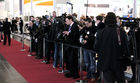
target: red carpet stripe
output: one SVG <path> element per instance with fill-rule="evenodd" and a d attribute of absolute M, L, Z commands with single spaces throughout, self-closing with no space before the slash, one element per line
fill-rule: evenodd
<path fill-rule="evenodd" d="M 58 69 L 54 69 L 52 68 L 52 64 L 46 65 L 48 64 L 42 63 L 39 62 L 42 60 L 38 60 L 33 57 L 32 55 L 32 57 L 26 56 L 29 54 L 28 51 L 22 52 L 20 51 L 21 47 L 21 43 L 18 42 L 14 40 L 13 39 L 10 47 L 7 45 L 4 46 L 1 41 L 0 46 L 0 52 L 13 67 L 29 82 L 27 83 L 57 83 L 55 82 L 60 83 L 75 83 L 75 80 L 71 78 L 65 78 L 63 74 L 61 74 L 57 73 Z M 26 47 L 25 45 L 25 49 L 28 49 L 27 45 Z"/>
<path fill-rule="evenodd" d="M 18 41 L 12 39 L 12 41 L 11 46 L 6 45 L 4 46 L 1 41 L 0 46 L 0 52 L 11 65 L 28 81 L 28 83 L 75 83 L 75 80 L 71 78 L 67 78 L 62 74 L 57 73 L 58 70 L 61 70 L 59 69 L 53 69 L 52 64 L 50 64 L 40 63 L 41 60 L 39 60 L 35 59 L 32 55 L 31 57 L 27 56 L 29 54 L 28 49 L 29 49 L 26 45 L 25 47 L 26 51 L 25 52 L 21 52 L 20 50 L 22 46 L 20 42 L 16 42 Z M 95 82 L 90 82 L 93 83 Z"/>

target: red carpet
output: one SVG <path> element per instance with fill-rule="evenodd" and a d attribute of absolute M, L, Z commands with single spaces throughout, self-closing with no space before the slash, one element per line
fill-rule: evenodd
<path fill-rule="evenodd" d="M 35 59 L 32 55 L 31 57 L 27 56 L 29 53 L 28 51 L 22 52 L 20 51 L 21 47 L 21 43 L 16 41 L 17 40 L 12 40 L 11 46 L 6 45 L 4 46 L 1 41 L 0 46 L 0 52 L 11 65 L 28 81 L 28 83 L 75 83 L 75 80 L 71 78 L 65 78 L 63 74 L 60 74 L 56 72 L 61 69 L 57 68 L 59 69 L 53 69 L 52 64 L 50 64 L 40 63 L 41 60 L 39 60 Z M 29 47 L 25 46 L 25 49 L 28 50 L 28 48 Z"/>

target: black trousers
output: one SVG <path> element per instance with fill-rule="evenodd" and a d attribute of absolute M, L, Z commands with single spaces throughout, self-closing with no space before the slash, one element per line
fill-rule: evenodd
<path fill-rule="evenodd" d="M 49 63 L 51 56 L 52 56 L 52 57 L 54 61 L 54 43 L 50 42 L 47 42 L 46 45 L 47 46 L 46 49 L 46 53 L 45 57 Z"/>
<path fill-rule="evenodd" d="M 79 75 L 78 72 L 78 49 L 73 48 L 69 47 L 68 47 L 65 54 L 66 62 L 66 69 L 70 71 L 70 74 L 74 77 Z"/>
<path fill-rule="evenodd" d="M 3 45 L 6 45 L 7 39 L 8 37 L 8 43 L 10 47 L 11 43 L 10 33 L 5 33 L 4 31 L 4 41 Z"/>
<path fill-rule="evenodd" d="M 108 70 L 109 71 L 104 71 L 103 73 L 103 77 L 104 83 L 115 83 L 115 81 L 118 83 L 126 83 L 125 80 L 124 75 L 124 71 L 118 71 L 120 70 L 116 71 Z"/>
<path fill-rule="evenodd" d="M 38 46 L 37 50 L 38 52 L 37 51 L 38 55 L 37 56 L 41 58 L 43 58 L 43 40 L 44 39 L 40 38 L 38 40 L 37 46 Z"/>
<path fill-rule="evenodd" d="M 20 26 L 20 33 L 23 34 L 23 26 Z"/>

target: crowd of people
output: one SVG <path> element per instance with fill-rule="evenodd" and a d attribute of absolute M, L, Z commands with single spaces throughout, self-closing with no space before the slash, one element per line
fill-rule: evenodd
<path fill-rule="evenodd" d="M 7 37 L 8 39 L 8 44 L 10 47 L 11 43 L 11 38 L 10 34 L 16 32 L 18 32 L 18 27 L 19 25 L 19 30 L 22 35 L 23 31 L 23 23 L 24 25 L 22 18 L 15 17 L 17 18 L 15 19 L 13 18 L 11 22 L 7 19 L 9 18 L 5 18 L 3 21 L 1 18 L 0 23 L 0 30 L 1 36 L 0 43 L 2 40 L 3 42 L 4 40 L 3 45 L 6 45 Z M 4 37 L 3 39 L 3 35 L 4 33 Z"/>
<path fill-rule="evenodd" d="M 70 15 L 64 14 L 61 16 L 56 16 L 56 12 L 54 11 L 53 10 L 53 14 L 49 19 L 47 16 L 37 17 L 31 16 L 30 18 L 30 22 L 24 26 L 29 30 L 31 39 L 31 50 L 36 52 L 36 54 L 35 58 L 38 59 L 42 59 L 44 58 L 43 53 L 43 39 L 45 39 L 45 63 L 50 65 L 50 61 L 52 57 L 53 59 L 53 68 L 57 68 L 59 66 L 61 69 L 63 66 L 62 62 L 63 62 L 62 54 L 64 55 L 64 63 L 66 63 L 66 68 L 67 72 L 63 75 L 66 77 L 75 79 L 79 78 L 79 66 L 78 62 L 79 56 L 79 49 L 73 47 L 82 47 L 84 66 L 87 73 L 83 78 L 84 79 L 90 79 L 90 81 L 95 81 L 100 79 L 101 73 L 103 73 L 103 78 L 104 83 L 126 83 L 125 81 L 124 70 L 125 72 L 127 66 L 133 66 L 132 67 L 133 76 L 130 82 L 131 83 L 135 83 L 135 68 L 136 67 L 131 64 L 135 65 L 134 61 L 130 61 L 128 65 L 123 61 L 121 61 L 123 56 L 124 57 L 131 57 L 129 56 L 134 54 L 131 51 L 130 40 L 131 40 L 128 33 L 126 33 L 122 26 L 120 21 L 116 15 L 112 12 L 109 12 L 106 16 L 102 15 L 100 15 L 95 18 L 92 15 L 91 17 L 87 16 L 81 16 L 80 20 L 79 21 L 76 19 L 78 15 L 74 14 Z M 9 23 L 7 17 L 6 20 L 2 23 L 1 21 L 0 24 L 1 40 L 3 39 L 2 32 L 4 32 L 4 46 L 6 43 L 6 36 L 8 37 L 9 41 L 9 46 L 10 44 L 10 35 L 11 31 L 13 32 L 17 31 L 17 21 L 19 21 L 20 31 L 22 35 L 23 31 L 22 29 L 23 25 L 23 22 L 21 18 L 17 20 L 12 20 L 12 25 L 10 22 Z M 137 50 L 139 50 L 139 40 L 140 29 L 136 28 L 135 32 L 136 34 Z M 62 43 L 67 44 L 63 49 L 62 47 Z M 139 51 L 137 51 L 138 56 L 139 58 Z M 11 30 L 10 32 L 10 28 L 11 26 Z M 62 52 L 64 49 L 63 54 Z"/>

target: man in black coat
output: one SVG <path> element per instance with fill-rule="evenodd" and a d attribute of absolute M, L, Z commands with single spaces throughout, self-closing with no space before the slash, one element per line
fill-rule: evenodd
<path fill-rule="evenodd" d="M 140 28 L 137 28 L 137 29 L 135 33 L 136 40 L 137 54 L 137 58 L 135 55 L 134 58 L 136 60 L 132 61 L 131 66 L 133 75 L 130 81 L 128 82 L 131 83 L 136 83 L 136 79 L 135 81 L 136 77 L 136 66 L 137 66 L 135 62 L 133 61 L 138 60 L 138 76 L 139 82 L 137 83 L 140 83 L 140 50 L 139 52 L 140 48 Z M 133 48 L 132 44 L 131 46 L 132 42 L 132 37 L 133 37 L 135 36 L 131 34 L 130 36 L 130 33 L 134 33 L 130 31 L 129 30 L 129 34 L 131 39 L 129 40 L 131 44 L 130 45 L 131 51 L 132 53 L 130 54 L 134 55 Z"/>
<path fill-rule="evenodd" d="M 97 30 L 100 30 L 104 28 L 105 26 L 106 25 L 102 22 L 103 20 L 103 16 L 97 16 L 96 19 L 97 26 Z"/>
<path fill-rule="evenodd" d="M 76 48 L 68 47 L 67 48 L 66 53 L 65 57 L 66 55 L 66 67 L 68 71 L 69 69 L 70 73 L 65 74 L 66 77 L 73 77 L 75 79 L 79 77 L 78 70 L 78 50 Z M 71 16 L 67 16 L 66 19 L 66 23 L 68 26 L 67 30 L 63 32 L 63 35 L 66 36 L 66 43 L 72 45 L 78 45 L 79 34 L 79 30 L 77 25 L 74 21 L 73 23 L 73 17 Z"/>
<path fill-rule="evenodd" d="M 0 22 L 0 34 L 1 36 L 0 43 L 2 39 L 3 41 L 3 23 L 1 19 Z"/>
<path fill-rule="evenodd" d="M 98 32 L 99 32 L 103 29 L 105 28 L 105 24 L 101 21 L 103 21 L 103 16 L 97 16 L 96 19 L 96 25 L 97 33 L 96 34 L 98 34 Z M 100 74 L 99 70 L 97 68 L 96 77 L 99 78 Z"/>
<path fill-rule="evenodd" d="M 3 24 L 4 36 L 4 41 L 3 45 L 6 45 L 7 38 L 8 36 L 8 43 L 10 47 L 11 44 L 11 40 L 10 36 L 11 32 L 11 24 L 12 23 L 8 22 L 8 18 L 6 18 L 4 23 Z"/>
<path fill-rule="evenodd" d="M 138 78 L 139 82 L 137 83 L 140 83 L 140 50 L 139 52 L 140 48 L 140 29 L 139 27 L 136 33 L 136 37 L 137 49 L 137 54 L 138 66 Z"/>
<path fill-rule="evenodd" d="M 19 21 L 20 29 L 20 33 L 23 34 L 23 21 L 21 17 L 20 18 L 20 23 Z"/>
<path fill-rule="evenodd" d="M 119 33 L 117 35 L 117 26 L 116 22 L 117 23 L 115 14 L 111 12 L 109 12 L 106 17 L 105 22 L 106 27 L 104 29 L 97 33 L 97 36 L 95 42 L 95 46 L 94 48 L 97 52 L 99 56 L 98 61 L 98 70 L 101 72 L 103 72 L 104 82 L 105 83 L 115 83 L 116 80 L 117 82 L 118 83 L 125 83 L 124 74 L 124 70 L 125 66 L 122 65 L 120 58 L 125 54 L 127 56 L 129 56 L 128 47 L 127 43 L 128 45 L 127 37 L 125 31 L 121 30 L 123 29 L 118 29 Z"/>
<path fill-rule="evenodd" d="M 34 23 L 35 35 L 34 33 L 35 40 L 35 44 L 36 50 L 35 48 L 36 52 L 36 57 L 34 58 L 38 59 L 42 59 L 43 57 L 43 28 L 41 23 L 41 19 L 38 17 L 36 17 L 36 21 Z"/>

